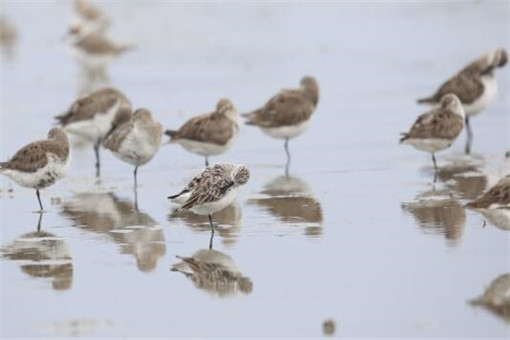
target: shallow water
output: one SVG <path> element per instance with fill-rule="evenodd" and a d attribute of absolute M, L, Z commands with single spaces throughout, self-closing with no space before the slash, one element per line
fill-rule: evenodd
<path fill-rule="evenodd" d="M 128 94 L 135 106 L 147 106 L 167 128 L 177 126 L 193 115 L 211 110 L 220 96 L 232 98 L 241 112 L 255 108 L 281 87 L 295 86 L 304 73 L 316 76 L 322 88 L 320 103 L 310 130 L 290 143 L 293 159 L 289 178 L 284 177 L 284 144 L 246 126 L 231 151 L 211 160 L 246 163 L 253 176 L 241 191 L 236 203 L 215 217 L 219 229 L 213 240 L 213 252 L 207 251 L 211 237 L 206 219 L 174 210 L 167 201 L 204 163 L 175 145 L 164 146 L 152 162 L 140 169 L 137 213 L 132 188 L 132 169 L 103 150 L 103 181 L 95 183 L 92 147 L 73 148 L 73 163 L 66 179 L 42 193 L 47 212 L 41 218 L 42 233 L 35 233 L 39 217 L 34 193 L 1 179 L 1 337 L 85 336 L 90 337 L 321 337 L 323 321 L 333 319 L 338 337 L 424 337 L 491 338 L 508 336 L 508 315 L 469 302 L 483 295 L 492 282 L 504 282 L 509 269 L 509 232 L 462 206 L 483 192 L 510 170 L 504 155 L 509 149 L 509 66 L 497 73 L 500 91 L 489 110 L 472 120 L 475 135 L 473 156 L 463 156 L 464 136 L 438 158 L 440 169 L 435 186 L 430 156 L 397 144 L 399 132 L 405 131 L 423 109 L 414 100 L 433 91 L 436 85 L 465 63 L 498 45 L 509 49 L 508 4 L 483 2 L 463 3 L 324 3 L 206 4 L 114 2 L 100 4 L 113 18 L 112 37 L 137 44 L 137 50 L 115 62 L 110 71 L 110 82 Z M 71 5 L 63 2 L 2 3 L 2 10 L 17 27 L 21 38 L 10 56 L 2 56 L 1 159 L 6 159 L 28 141 L 45 136 L 54 116 L 62 112 L 83 88 L 78 69 L 60 41 L 71 16 Z M 210 260 L 213 275 L 193 275 L 177 256 L 188 257 L 196 253 Z"/>

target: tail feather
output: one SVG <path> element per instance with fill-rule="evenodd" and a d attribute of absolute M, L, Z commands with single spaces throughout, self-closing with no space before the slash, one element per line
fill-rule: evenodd
<path fill-rule="evenodd" d="M 174 130 L 167 130 L 163 133 L 173 139 L 176 139 L 178 135 L 178 131 Z"/>
<path fill-rule="evenodd" d="M 422 104 L 433 104 L 437 102 L 437 99 L 436 101 L 435 96 L 430 96 L 432 97 L 422 98 L 417 100 L 417 103 Z"/>
<path fill-rule="evenodd" d="M 408 139 L 409 138 L 409 134 L 407 133 L 401 133 L 401 137 L 399 141 L 401 143 L 402 143 Z"/>

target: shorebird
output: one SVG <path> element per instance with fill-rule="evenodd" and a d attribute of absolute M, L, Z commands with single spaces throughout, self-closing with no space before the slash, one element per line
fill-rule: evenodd
<path fill-rule="evenodd" d="M 137 173 L 138 167 L 147 163 L 152 159 L 160 147 L 163 133 L 162 125 L 153 119 L 152 113 L 148 110 L 142 108 L 135 111 L 131 120 L 123 124 L 113 131 L 103 142 L 103 146 L 111 151 L 115 156 L 123 161 L 135 166 L 134 173 L 134 188 L 137 189 Z"/>
<path fill-rule="evenodd" d="M 55 127 L 50 130 L 47 139 L 33 142 L 20 149 L 8 162 L 0 162 L 0 174 L 5 175 L 21 186 L 35 189 L 40 208 L 40 212 L 44 210 L 40 197 L 40 190 L 52 185 L 64 175 L 70 165 L 71 159 L 68 138 L 66 134 L 61 128 Z"/>
<path fill-rule="evenodd" d="M 274 96 L 262 107 L 252 112 L 243 114 L 247 119 L 246 124 L 260 127 L 263 132 L 274 138 L 286 140 L 284 144 L 287 160 L 286 173 L 290 164 L 290 153 L 288 147 L 289 140 L 300 135 L 308 128 L 311 117 L 317 107 L 319 96 L 319 87 L 315 78 L 308 76 L 301 78 L 300 89 L 284 89 Z"/>
<path fill-rule="evenodd" d="M 462 69 L 458 73 L 441 85 L 441 86 L 432 96 L 418 100 L 418 103 L 437 104 L 445 94 L 451 93 L 456 95 L 462 103 L 465 113 L 465 121 L 468 138 L 465 151 L 469 154 L 471 146 L 473 134 L 469 122 L 469 118 L 478 114 L 485 110 L 493 100 L 497 91 L 497 83 L 494 74 L 494 69 L 505 66 L 508 60 L 507 52 L 502 48 L 497 48 L 479 58 Z"/>
<path fill-rule="evenodd" d="M 170 141 L 178 143 L 188 151 L 200 155 L 205 156 L 205 165 L 209 166 L 208 157 L 214 155 L 218 155 L 228 150 L 236 139 L 239 131 L 239 120 L 237 110 L 231 100 L 227 99 L 221 99 L 217 104 L 216 111 L 195 117 L 189 120 L 177 130 L 169 130 L 165 131 L 166 136 L 172 137 Z"/>
<path fill-rule="evenodd" d="M 82 23 L 87 26 L 93 31 L 102 33 L 108 28 L 110 24 L 110 20 L 105 16 L 101 10 L 93 5 L 89 1 L 83 0 L 75 0 L 75 11 L 79 18 Z"/>
<path fill-rule="evenodd" d="M 473 306 L 482 306 L 494 314 L 504 319 L 508 325 L 510 322 L 510 272 L 499 276 L 490 283 L 482 295 L 468 302 Z"/>
<path fill-rule="evenodd" d="M 130 45 L 122 45 L 115 43 L 102 34 L 94 31 L 82 25 L 72 25 L 66 38 L 71 46 L 71 52 L 75 57 L 84 67 L 88 72 L 97 73 L 105 72 L 106 67 L 110 65 L 117 58 L 124 53 L 132 49 L 134 47 Z"/>
<path fill-rule="evenodd" d="M 507 175 L 489 190 L 478 198 L 466 205 L 469 208 L 479 212 L 498 228 L 505 230 L 510 230 L 510 175 Z"/>
<path fill-rule="evenodd" d="M 440 105 L 420 115 L 412 126 L 408 133 L 403 133 L 399 143 L 404 144 L 410 144 L 417 149 L 431 153 L 435 171 L 434 182 L 436 179 L 438 170 L 435 157 L 435 153 L 450 147 L 460 134 L 464 125 L 464 110 L 460 101 L 456 95 L 452 94 L 447 94 L 440 100 Z"/>
<path fill-rule="evenodd" d="M 237 193 L 237 189 L 248 181 L 250 175 L 247 167 L 243 165 L 225 164 L 216 164 L 207 167 L 194 177 L 186 186 L 182 191 L 177 194 L 168 197 L 171 201 L 180 205 L 182 209 L 189 209 L 195 213 L 201 215 L 208 215 L 210 225 L 212 233 L 214 234 L 214 228 L 212 218 L 212 214 L 222 210 L 231 204 L 234 200 Z"/>
<path fill-rule="evenodd" d="M 100 161 L 99 150 L 102 140 L 116 128 L 125 122 L 130 120 L 132 115 L 132 110 L 130 101 L 123 93 L 113 88 L 105 88 L 94 92 L 75 101 L 66 113 L 56 117 L 58 121 L 64 128 L 68 132 L 85 138 L 93 143 L 96 159 L 96 177 L 100 177 Z"/>

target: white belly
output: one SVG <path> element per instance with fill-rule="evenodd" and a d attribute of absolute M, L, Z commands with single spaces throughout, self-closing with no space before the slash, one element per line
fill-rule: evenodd
<path fill-rule="evenodd" d="M 510 208 L 500 208 L 498 209 L 480 209 L 479 212 L 493 225 L 503 230 L 510 230 Z"/>
<path fill-rule="evenodd" d="M 59 159 L 52 155 L 48 155 L 49 160 L 46 166 L 34 172 L 26 172 L 9 169 L 2 169 L 0 172 L 8 177 L 19 185 L 24 187 L 38 189 L 42 189 L 50 186 L 63 177 L 69 166 L 71 161 L 71 155 L 64 164 Z"/>
<path fill-rule="evenodd" d="M 108 112 L 104 113 L 96 113 L 91 120 L 89 119 L 70 123 L 64 127 L 65 131 L 72 134 L 79 136 L 88 140 L 94 143 L 100 142 L 106 135 L 110 130 L 112 126 L 112 122 L 120 106 L 120 101 L 118 101 Z"/>
<path fill-rule="evenodd" d="M 137 166 L 144 165 L 152 159 L 159 149 L 161 143 L 154 144 L 150 143 L 146 135 L 136 128 L 135 128 L 126 139 L 122 142 L 118 151 L 112 151 L 115 156 L 120 159 L 130 164 Z"/>
<path fill-rule="evenodd" d="M 484 90 L 481 96 L 472 103 L 470 104 L 463 104 L 466 116 L 472 116 L 476 115 L 480 113 L 488 107 L 494 99 L 497 92 L 497 86 L 496 77 L 489 75 L 482 77 L 482 82 L 484 86 Z"/>
<path fill-rule="evenodd" d="M 219 200 L 214 202 L 206 203 L 202 205 L 195 207 L 190 209 L 195 213 L 201 215 L 206 215 L 215 213 L 222 210 L 231 204 L 235 199 L 237 192 L 237 188 L 231 188 L 226 195 Z"/>
<path fill-rule="evenodd" d="M 417 138 L 415 139 L 408 139 L 403 142 L 403 144 L 409 144 L 419 150 L 428 152 L 433 153 L 443 150 L 449 147 L 455 140 L 439 139 L 423 139 Z"/>
<path fill-rule="evenodd" d="M 180 145 L 188 151 L 197 154 L 204 156 L 212 156 L 221 154 L 227 151 L 232 145 L 235 139 L 235 136 L 229 140 L 225 145 L 221 145 L 190 140 L 188 139 L 182 139 L 176 140 Z"/>
<path fill-rule="evenodd" d="M 291 139 L 298 136 L 304 132 L 308 128 L 310 124 L 310 120 L 308 120 L 303 122 L 296 125 L 282 126 L 283 127 L 260 128 L 264 133 L 274 138 L 279 139 Z"/>
<path fill-rule="evenodd" d="M 79 48 L 72 46 L 71 49 L 71 53 L 75 58 L 79 62 L 85 67 L 89 69 L 100 69 L 104 68 L 108 66 L 115 60 L 117 56 L 115 54 L 107 53 L 102 54 L 98 53 L 89 53 Z"/>

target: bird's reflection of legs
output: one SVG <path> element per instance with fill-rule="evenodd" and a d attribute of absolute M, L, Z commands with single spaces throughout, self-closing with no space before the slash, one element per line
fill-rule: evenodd
<path fill-rule="evenodd" d="M 209 243 L 209 249 L 212 250 L 213 248 L 213 242 L 214 234 L 214 230 L 212 230 Z"/>
<path fill-rule="evenodd" d="M 465 153 L 470 155 L 472 143 L 473 137 L 473 133 L 471 127 L 469 123 L 469 117 L 465 117 L 465 123 L 467 135 L 467 138 L 465 148 Z"/>
<path fill-rule="evenodd" d="M 209 221 L 212 234 L 214 234 L 215 230 L 212 218 L 212 214 L 208 214 L 208 217 Z"/>
<path fill-rule="evenodd" d="M 95 145 L 94 143 L 94 149 L 96 160 L 96 165 L 95 163 L 96 171 L 96 177 L 99 178 L 100 176 L 100 143 L 96 143 Z"/>
<path fill-rule="evenodd" d="M 41 225 L 43 212 L 42 210 L 39 214 L 38 222 L 37 227 L 37 232 L 40 232 L 41 228 Z"/>
<path fill-rule="evenodd" d="M 287 158 L 287 160 L 285 168 L 285 174 L 288 178 L 289 175 L 289 171 L 291 162 L 291 157 L 288 145 L 289 143 L 289 139 L 285 139 L 285 141 L 284 146 Z"/>
<path fill-rule="evenodd" d="M 434 178 L 433 182 L 436 183 L 437 179 L 438 170 L 436 160 L 434 153 L 432 153 L 432 158 L 434 166 Z"/>
<path fill-rule="evenodd" d="M 206 167 L 210 165 L 209 164 L 208 156 L 205 156 L 205 165 Z"/>

